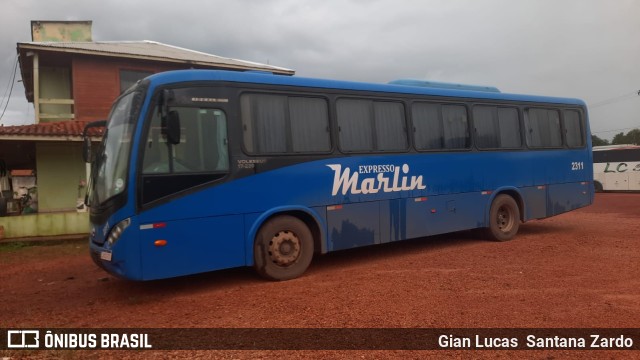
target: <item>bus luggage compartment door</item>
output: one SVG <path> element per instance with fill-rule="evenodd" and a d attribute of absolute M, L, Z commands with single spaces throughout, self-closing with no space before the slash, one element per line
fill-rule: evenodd
<path fill-rule="evenodd" d="M 329 238 L 328 250 L 332 251 L 376 244 L 380 243 L 380 202 L 364 202 L 366 203 L 347 204 L 327 207 L 328 234 Z"/>
<path fill-rule="evenodd" d="M 625 191 L 630 190 L 629 183 L 629 174 L 625 173 L 605 173 L 605 190 L 620 191 Z"/>
<path fill-rule="evenodd" d="M 591 184 L 588 182 L 575 182 L 577 183 L 553 184 L 548 186 L 547 211 L 547 216 L 553 216 L 589 205 L 591 202 L 590 188 Z"/>

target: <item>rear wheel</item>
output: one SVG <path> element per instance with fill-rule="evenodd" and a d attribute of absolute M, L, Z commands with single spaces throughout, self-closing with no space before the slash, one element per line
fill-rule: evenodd
<path fill-rule="evenodd" d="M 254 245 L 254 264 L 256 270 L 261 276 L 273 280 L 286 280 L 295 278 L 303 274 L 308 267 L 312 259 L 314 250 L 312 233 L 304 222 L 295 217 L 287 215 L 281 215 L 268 220 L 263 224 L 256 237 Z"/>
<path fill-rule="evenodd" d="M 489 227 L 485 229 L 486 236 L 488 239 L 496 241 L 507 241 L 512 239 L 516 234 L 519 228 L 520 222 L 520 212 L 516 201 L 510 196 L 505 194 L 501 194 L 494 199 L 491 206 L 489 220 Z"/>
<path fill-rule="evenodd" d="M 597 193 L 603 192 L 603 184 L 598 181 L 594 181 L 594 188 L 595 192 L 599 192 Z"/>

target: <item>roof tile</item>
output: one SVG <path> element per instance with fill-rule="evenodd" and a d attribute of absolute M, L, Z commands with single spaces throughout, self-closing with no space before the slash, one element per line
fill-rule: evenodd
<path fill-rule="evenodd" d="M 57 137 L 82 136 L 84 127 L 92 121 L 69 120 L 70 121 L 47 122 L 27 125 L 7 126 L 0 126 L 0 136 L 28 136 Z M 92 137 L 101 137 L 104 131 L 104 128 L 94 128 L 89 129 L 89 135 Z"/>

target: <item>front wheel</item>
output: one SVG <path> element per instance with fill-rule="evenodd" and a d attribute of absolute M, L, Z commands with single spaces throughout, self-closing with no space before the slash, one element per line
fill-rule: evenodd
<path fill-rule="evenodd" d="M 268 220 L 263 224 L 256 237 L 254 245 L 254 265 L 257 272 L 265 278 L 273 280 L 287 280 L 295 278 L 303 274 L 308 267 L 312 259 L 314 250 L 312 234 L 306 224 L 298 218 L 287 215 L 281 215 Z"/>
<path fill-rule="evenodd" d="M 512 239 L 516 234 L 519 228 L 520 222 L 520 212 L 516 201 L 510 196 L 505 194 L 501 194 L 494 199 L 491 206 L 489 218 L 489 226 L 485 231 L 487 238 L 496 241 L 507 241 Z"/>

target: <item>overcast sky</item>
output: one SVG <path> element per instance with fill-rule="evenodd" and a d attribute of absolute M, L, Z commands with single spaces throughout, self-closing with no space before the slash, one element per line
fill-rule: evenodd
<path fill-rule="evenodd" d="M 88 1 L 40 0 L 0 0 L 0 114 L 6 105 L 5 91 L 10 83 L 16 59 L 16 43 L 31 41 L 30 20 L 93 20 L 93 40 L 151 40 L 222 56 L 265 63 L 294 69 L 299 76 L 378 82 L 405 78 L 495 86 L 504 92 L 581 98 L 589 105 L 592 132 L 608 139 L 616 133 L 640 126 L 640 0 L 377 0 L 259 0 L 155 1 L 110 0 Z M 19 71 L 7 110 L 1 121 L 4 125 L 34 123 L 33 105 L 26 102 Z"/>

